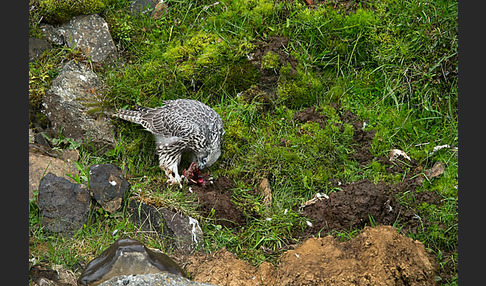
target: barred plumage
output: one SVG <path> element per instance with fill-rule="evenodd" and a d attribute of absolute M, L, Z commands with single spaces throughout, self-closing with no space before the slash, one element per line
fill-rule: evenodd
<path fill-rule="evenodd" d="M 162 106 L 157 108 L 137 107 L 137 110 L 121 110 L 113 116 L 141 125 L 147 130 L 154 134 L 156 145 L 156 152 L 159 158 L 159 165 L 161 169 L 165 171 L 169 183 L 181 185 L 181 178 L 178 172 L 178 167 L 183 152 L 188 151 L 192 154 L 192 161 L 198 164 L 200 169 L 213 164 L 219 157 L 221 153 L 221 139 L 224 132 L 221 118 L 214 110 L 199 101 L 186 99 L 165 100 Z"/>

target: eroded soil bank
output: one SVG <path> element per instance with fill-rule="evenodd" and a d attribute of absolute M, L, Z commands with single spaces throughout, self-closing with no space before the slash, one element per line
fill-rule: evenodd
<path fill-rule="evenodd" d="M 211 254 L 196 253 L 188 258 L 186 266 L 187 271 L 195 281 L 213 283 L 219 285 L 434 285 L 435 269 L 434 261 L 429 255 L 421 242 L 415 241 L 400 234 L 392 226 L 379 226 L 371 228 L 366 226 L 356 238 L 341 243 L 331 235 L 321 238 L 309 238 L 294 249 L 284 252 L 276 265 L 266 262 L 262 263 L 258 268 L 252 266 L 247 262 L 237 259 L 235 255 L 223 249 Z"/>

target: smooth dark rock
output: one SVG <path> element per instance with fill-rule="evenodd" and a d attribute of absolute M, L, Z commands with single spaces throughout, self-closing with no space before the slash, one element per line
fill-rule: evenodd
<path fill-rule="evenodd" d="M 49 173 L 42 178 L 39 187 L 39 191 L 37 199 L 38 206 L 41 212 L 42 220 L 42 225 L 47 231 L 56 232 L 71 233 L 81 228 L 87 220 L 91 198 L 88 192 L 85 188 L 78 184 L 71 183 L 66 179 Z"/>
<path fill-rule="evenodd" d="M 130 189 L 130 185 L 124 177 L 120 168 L 112 164 L 102 164 L 100 165 L 92 165 L 89 170 L 89 191 L 97 202 L 101 205 L 104 210 L 113 213 L 120 209 L 124 195 Z"/>
<path fill-rule="evenodd" d="M 169 257 L 163 253 L 158 251 L 149 249 L 139 241 L 128 238 L 123 238 L 115 242 L 111 245 L 96 258 L 89 262 L 86 268 L 80 276 L 78 280 L 78 285 L 98 285 L 102 282 L 121 275 L 133 275 L 165 272 L 186 278 L 186 275 L 182 268 Z"/>
<path fill-rule="evenodd" d="M 163 238 L 170 247 L 186 253 L 189 253 L 194 250 L 197 244 L 202 241 L 202 237 L 203 233 L 197 220 L 169 210 L 148 205 L 141 202 L 138 202 L 132 199 L 128 204 L 127 210 L 131 214 L 130 219 L 143 230 L 148 232 L 153 231 Z"/>
<path fill-rule="evenodd" d="M 52 132 L 56 134 L 60 131 L 64 136 L 83 142 L 92 142 L 95 147 L 100 148 L 107 146 L 112 147 L 115 145 L 113 136 L 114 132 L 114 128 L 109 118 L 104 115 L 90 112 L 96 105 L 99 100 L 98 96 L 102 91 L 104 84 L 102 80 L 91 70 L 89 65 L 79 63 L 72 60 L 64 65 L 59 74 L 53 81 L 51 87 L 43 98 L 42 108 L 41 111 L 50 120 Z"/>
<path fill-rule="evenodd" d="M 34 38 L 29 37 L 29 62 L 35 61 L 37 59 L 42 55 L 44 51 L 48 50 L 52 47 L 51 46 L 48 42 L 42 39 Z"/>

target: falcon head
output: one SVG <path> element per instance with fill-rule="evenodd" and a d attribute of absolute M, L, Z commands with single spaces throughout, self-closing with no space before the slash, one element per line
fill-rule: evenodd
<path fill-rule="evenodd" d="M 221 154 L 221 142 L 224 131 L 221 126 L 217 132 L 211 133 L 208 137 L 209 141 L 208 148 L 203 152 L 196 155 L 196 162 L 200 169 L 213 165 L 220 156 Z"/>
<path fill-rule="evenodd" d="M 220 156 L 221 155 L 220 142 L 221 141 L 217 140 L 211 143 L 209 150 L 196 155 L 196 162 L 198 165 L 200 169 L 213 165 Z"/>
<path fill-rule="evenodd" d="M 206 163 L 202 166 L 209 166 L 208 167 L 214 164 L 221 154 L 221 142 L 224 132 L 223 128 L 221 126 L 217 132 L 213 133 L 210 139 L 210 142 L 208 151 L 209 151 L 204 163 Z"/>

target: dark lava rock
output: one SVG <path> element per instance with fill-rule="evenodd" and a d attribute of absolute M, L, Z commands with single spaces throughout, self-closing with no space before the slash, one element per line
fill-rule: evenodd
<path fill-rule="evenodd" d="M 35 61 L 38 58 L 43 54 L 43 52 L 51 48 L 51 45 L 46 41 L 42 39 L 34 38 L 29 37 L 29 62 Z"/>
<path fill-rule="evenodd" d="M 144 203 L 133 200 L 130 200 L 127 210 L 131 215 L 130 219 L 145 231 L 154 231 L 165 239 L 168 245 L 175 249 L 179 250 L 185 253 L 191 252 L 202 239 L 203 232 L 202 231 L 197 220 L 169 210 L 148 205 Z"/>
<path fill-rule="evenodd" d="M 103 115 L 92 112 L 94 104 L 99 102 L 99 93 L 104 87 L 104 83 L 91 69 L 89 65 L 79 63 L 73 60 L 71 60 L 64 65 L 59 74 L 53 81 L 51 87 L 43 97 L 42 112 L 51 123 L 51 133 L 58 134 L 59 130 L 65 136 L 83 142 L 91 141 L 95 147 L 100 148 L 106 146 L 113 147 L 115 143 L 113 136 L 114 132 L 114 128 L 109 118 Z"/>
<path fill-rule="evenodd" d="M 179 276 L 186 277 L 185 273 L 180 266 L 175 263 L 172 259 L 163 253 L 158 251 L 149 249 L 139 241 L 128 238 L 123 238 L 115 242 L 111 245 L 96 258 L 89 262 L 86 268 L 80 276 L 78 280 L 78 285 L 97 285 L 114 277 L 122 275 L 134 275 L 154 273 L 170 273 Z M 130 285 L 138 285 L 131 282 Z M 122 285 L 128 285 L 123 282 Z"/>
<path fill-rule="evenodd" d="M 94 198 L 102 207 L 106 211 L 113 213 L 120 209 L 124 195 L 130 187 L 130 185 L 124 177 L 120 168 L 112 164 L 101 164 L 99 165 L 92 165 L 89 170 L 89 191 Z"/>
<path fill-rule="evenodd" d="M 80 185 L 69 182 L 67 179 L 49 173 L 42 178 L 39 187 L 39 191 L 37 201 L 38 206 L 41 212 L 42 220 L 42 226 L 47 230 L 53 232 L 63 232 L 70 233 L 82 227 L 87 220 L 91 198 L 88 191 Z"/>

